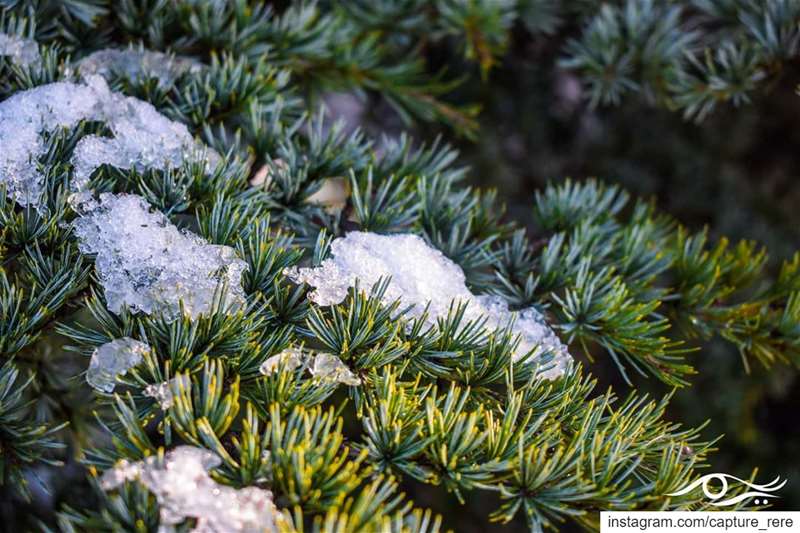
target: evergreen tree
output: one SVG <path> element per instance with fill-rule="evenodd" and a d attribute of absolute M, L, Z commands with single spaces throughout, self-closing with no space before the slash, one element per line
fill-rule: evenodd
<path fill-rule="evenodd" d="M 513 45 L 515 32 L 541 39 L 539 45 L 560 56 L 560 66 L 580 74 L 592 104 L 617 104 L 629 94 L 641 94 L 650 102 L 681 112 L 685 117 L 700 121 L 721 104 L 741 105 L 788 77 L 800 48 L 800 4 L 795 0 L 609 0 L 578 0 L 570 2 L 555 0 L 528 0 L 404 2 L 358 2 L 343 3 L 343 8 L 361 23 L 372 29 L 384 31 L 388 41 L 398 49 L 424 41 L 425 36 L 447 37 L 452 47 L 462 50 L 465 59 L 476 62 L 485 76 L 503 57 L 504 52 Z"/>
<path fill-rule="evenodd" d="M 489 74 L 517 15 L 538 31 L 551 31 L 560 21 L 555 2 L 409 2 L 299 3 L 277 8 L 250 1 L 5 1 L 0 24 L 0 181 L 1 275 L 0 465 L 4 502 L 29 499 L 31 485 L 59 486 L 59 476 L 74 483 L 52 514 L 37 520 L 4 504 L 4 518 L 23 527 L 76 531 L 224 530 L 252 518 L 263 529 L 285 531 L 437 531 L 449 522 L 399 489 L 426 484 L 463 502 L 476 492 L 493 493 L 498 503 L 485 522 L 521 520 L 534 532 L 570 521 L 596 530 L 601 510 L 704 509 L 702 493 L 668 496 L 702 474 L 716 440 L 665 418 L 670 387 L 689 386 L 702 341 L 718 336 L 737 347 L 746 362 L 800 361 L 800 254 L 770 276 L 765 250 L 753 242 L 712 241 L 617 187 L 589 180 L 550 186 L 537 194 L 530 209 L 540 232 L 532 234 L 506 217 L 493 194 L 463 185 L 465 170 L 447 143 L 420 144 L 405 136 L 378 140 L 327 118 L 318 95 L 341 89 L 388 102 L 401 117 L 475 134 L 474 109 L 446 102 L 455 80 L 427 74 L 419 42 L 452 39 Z M 420 236 L 400 267 L 413 270 L 420 254 L 440 250 L 436 265 L 464 275 L 466 300 L 410 309 L 387 277 L 366 284 L 328 277 L 355 235 L 386 235 L 389 250 L 407 233 Z M 665 382 L 663 399 L 596 389 L 590 366 L 611 361 L 631 385 L 642 376 Z M 620 34 L 638 74 L 681 77 L 672 62 L 643 55 L 675 52 L 637 42 L 627 25 Z M 582 39 L 602 34 L 657 4 L 629 1 L 627 11 L 603 8 Z M 577 362 L 557 372 L 558 342 L 525 345 L 530 322 L 545 331 L 551 323 Z M 646 12 L 662 30 L 645 32 L 675 46 L 689 41 L 674 7 L 664 16 Z M 570 43 L 571 61 L 591 80 L 591 62 L 578 59 L 588 47 Z M 598 87 L 598 102 L 645 83 L 622 80 L 618 88 Z M 326 283 L 349 289 L 342 301 L 320 302 Z M 767 61 L 768 41 L 757 48 L 759 65 Z M 707 110 L 705 101 L 685 109 Z"/>

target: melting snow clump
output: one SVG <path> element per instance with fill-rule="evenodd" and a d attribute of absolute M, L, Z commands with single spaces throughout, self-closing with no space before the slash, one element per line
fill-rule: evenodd
<path fill-rule="evenodd" d="M 169 409 L 173 404 L 176 393 L 179 393 L 181 386 L 188 387 L 190 381 L 187 375 L 179 375 L 169 380 L 158 384 L 151 384 L 144 388 L 143 395 L 154 399 L 158 402 L 161 409 L 165 411 Z"/>
<path fill-rule="evenodd" d="M 353 373 L 337 356 L 332 354 L 320 353 L 315 357 L 311 372 L 316 378 L 327 381 L 332 381 L 344 384 L 350 386 L 357 386 L 361 384 L 360 378 Z"/>
<path fill-rule="evenodd" d="M 139 195 L 102 193 L 98 201 L 88 199 L 79 204 L 78 209 L 82 214 L 73 224 L 81 253 L 96 255 L 95 269 L 103 287 L 108 309 L 118 315 L 126 307 L 133 311 L 146 313 L 161 312 L 171 319 L 180 316 L 182 302 L 186 313 L 193 318 L 212 310 L 216 297 L 227 312 L 234 312 L 246 304 L 240 278 L 248 265 L 236 256 L 234 249 L 228 246 L 212 245 L 197 235 L 177 229 L 160 211 L 151 211 L 146 201 Z"/>
<path fill-rule="evenodd" d="M 44 177 L 37 167 L 38 159 L 47 151 L 43 133 L 76 127 L 81 121 L 99 121 L 106 124 L 113 136 L 87 135 L 80 139 L 75 147 L 71 161 L 74 169 L 72 188 L 77 191 L 85 189 L 93 172 L 104 163 L 120 168 L 142 171 L 148 168 L 160 169 L 175 168 L 186 162 L 203 162 L 210 168 L 216 166 L 220 159 L 217 153 L 203 146 L 192 137 L 185 125 L 170 120 L 159 113 L 148 103 L 111 91 L 101 76 L 90 76 L 85 83 L 56 82 L 17 93 L 0 103 L 0 179 L 7 189 L 7 194 L 21 205 L 40 206 L 44 184 Z"/>
<path fill-rule="evenodd" d="M 412 234 L 384 235 L 365 232 L 352 232 L 343 237 L 335 239 L 331 245 L 331 256 L 317 268 L 290 268 L 285 272 L 294 282 L 306 283 L 315 289 L 308 296 L 315 303 L 325 306 L 341 303 L 358 280 L 361 287 L 368 289 L 381 279 L 392 277 L 383 299 L 386 304 L 399 299 L 403 306 L 413 306 L 409 313 L 419 318 L 429 303 L 428 322 L 435 325 L 436 319 L 446 317 L 453 301 L 468 303 L 464 318 L 470 320 L 486 319 L 486 327 L 494 329 L 503 328 L 511 324 L 513 333 L 520 336 L 520 343 L 515 354 L 517 360 L 535 348 L 534 356 L 528 361 L 542 366 L 541 377 L 554 378 L 563 374 L 571 359 L 566 347 L 546 323 L 544 317 L 533 308 L 518 312 L 510 311 L 505 301 L 498 297 L 473 295 L 466 286 L 463 270 L 438 250 L 429 246 L 421 237 Z"/>
<path fill-rule="evenodd" d="M 195 533 L 274 532 L 278 530 L 278 524 L 283 518 L 272 501 L 272 492 L 255 487 L 238 489 L 217 483 L 208 472 L 221 464 L 221 459 L 215 454 L 207 450 L 192 446 L 179 446 L 168 452 L 161 463 L 155 456 L 133 463 L 123 460 L 103 474 L 100 483 L 104 490 L 115 490 L 127 481 L 139 480 L 156 498 L 160 508 L 160 531 L 174 531 L 173 526 L 180 524 L 188 518 L 196 518 Z"/>
<path fill-rule="evenodd" d="M 343 363 L 339 357 L 333 354 L 325 353 L 312 354 L 304 352 L 297 348 L 289 348 L 264 361 L 260 367 L 260 373 L 267 376 L 275 374 L 283 367 L 283 371 L 293 371 L 302 366 L 306 365 L 311 374 L 319 380 L 340 383 L 350 386 L 357 386 L 361 384 L 361 379 L 357 376 Z"/>
<path fill-rule="evenodd" d="M 549 357 L 545 354 L 551 354 L 552 360 L 542 358 L 541 363 L 546 370 L 540 376 L 552 379 L 563 374 L 572 360 L 567 348 L 547 323 L 544 315 L 535 308 L 531 307 L 515 312 L 509 310 L 507 302 L 502 297 L 481 295 L 474 298 L 477 304 L 476 308 L 487 314 L 487 326 L 495 328 L 505 327 L 509 323 L 513 324 L 513 333 L 519 336 L 519 343 L 515 356 L 520 357 L 534 350 L 533 364 L 537 364 L 537 356 Z"/>
<path fill-rule="evenodd" d="M 259 370 L 262 375 L 271 375 L 277 373 L 282 365 L 285 371 L 292 371 L 303 365 L 307 359 L 307 355 L 299 349 L 295 348 L 289 348 L 267 359 L 261 364 Z"/>
<path fill-rule="evenodd" d="M 104 49 L 93 53 L 80 61 L 77 66 L 78 74 L 85 79 L 92 75 L 100 75 L 108 80 L 112 74 L 126 77 L 132 80 L 139 80 L 151 78 L 156 78 L 160 87 L 166 87 L 174 83 L 177 78 L 186 72 L 197 73 L 202 69 L 201 64 L 189 59 L 172 56 L 168 54 L 142 49 Z"/>
<path fill-rule="evenodd" d="M 113 392 L 118 376 L 124 375 L 127 371 L 142 361 L 143 356 L 151 349 L 148 344 L 127 337 L 123 337 L 104 344 L 95 349 L 92 355 L 86 377 L 87 383 L 97 390 L 108 393 Z"/>
<path fill-rule="evenodd" d="M 38 45 L 35 40 L 25 38 L 10 34 L 0 33 L 0 56 L 9 57 L 11 63 L 21 67 L 26 67 L 38 63 L 41 59 Z"/>

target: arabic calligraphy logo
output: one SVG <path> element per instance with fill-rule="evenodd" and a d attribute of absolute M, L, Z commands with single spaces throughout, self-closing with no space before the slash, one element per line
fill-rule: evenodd
<path fill-rule="evenodd" d="M 718 473 L 712 473 L 701 477 L 679 491 L 666 495 L 671 496 L 678 496 L 686 494 L 701 486 L 706 497 L 712 500 L 711 505 L 721 507 L 734 505 L 750 498 L 755 498 L 754 504 L 766 504 L 769 498 L 779 497 L 773 493 L 785 486 L 787 480 L 780 481 L 780 475 L 767 484 L 758 484 L 747 481 L 728 474 Z M 749 490 L 733 497 L 721 500 L 727 493 L 729 486 L 729 479 L 746 486 Z M 718 490 L 710 484 L 715 480 L 721 484 Z"/>

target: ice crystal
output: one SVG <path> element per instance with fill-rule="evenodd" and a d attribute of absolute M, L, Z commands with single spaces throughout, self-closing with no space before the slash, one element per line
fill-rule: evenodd
<path fill-rule="evenodd" d="M 479 296 L 475 298 L 477 305 L 475 309 L 486 316 L 488 326 L 495 329 L 513 325 L 512 332 L 519 337 L 519 344 L 515 353 L 517 358 L 533 351 L 533 364 L 539 363 L 544 370 L 541 374 L 542 377 L 555 378 L 563 374 L 572 359 L 567 348 L 548 324 L 543 314 L 533 307 L 528 308 L 515 312 L 510 311 L 507 303 L 504 299 L 494 296 Z M 475 316 L 475 310 L 469 314 Z"/>
<path fill-rule="evenodd" d="M 163 169 L 178 167 L 188 161 L 203 162 L 209 167 L 215 166 L 219 160 L 219 155 L 196 142 L 185 125 L 170 120 L 159 113 L 148 103 L 111 91 L 101 76 L 90 76 L 85 83 L 57 82 L 19 92 L 0 103 L 0 183 L 5 185 L 8 195 L 22 205 L 40 206 L 45 179 L 37 167 L 39 158 L 47 149 L 43 133 L 76 126 L 82 121 L 98 121 L 106 124 L 113 136 L 108 138 L 90 134 L 80 139 L 75 147 L 71 161 L 74 169 L 72 188 L 77 191 L 85 189 L 92 174 L 100 165 L 109 164 L 122 169 L 135 169 L 141 171 L 148 168 Z"/>
<path fill-rule="evenodd" d="M 307 283 L 316 289 L 308 295 L 311 300 L 320 305 L 326 306 L 339 303 L 345 299 L 350 288 L 359 280 L 362 288 L 368 288 L 382 278 L 391 276 L 392 280 L 384 296 L 387 301 L 402 299 L 404 304 L 418 304 L 416 311 L 420 313 L 426 302 L 431 302 L 431 314 L 435 316 L 445 316 L 452 300 L 467 300 L 473 297 L 466 287 L 464 274 L 460 267 L 448 259 L 439 251 L 429 246 L 419 236 L 408 234 L 388 236 L 363 232 L 352 232 L 341 238 L 335 239 L 331 246 L 331 256 L 318 268 L 291 269 L 286 271 L 294 281 Z"/>
<path fill-rule="evenodd" d="M 315 289 L 308 296 L 315 303 L 324 306 L 340 303 L 358 280 L 361 287 L 367 289 L 382 279 L 392 277 L 383 298 L 385 304 L 399 299 L 404 306 L 411 306 L 410 315 L 420 317 L 428 304 L 428 321 L 433 325 L 438 318 L 446 317 L 454 301 L 467 304 L 465 318 L 469 320 L 485 320 L 486 326 L 492 329 L 511 327 L 512 332 L 521 338 L 515 354 L 517 360 L 533 350 L 534 355 L 529 361 L 540 366 L 542 377 L 554 378 L 562 374 L 571 360 L 569 353 L 538 311 L 532 308 L 519 312 L 511 312 L 501 298 L 475 295 L 467 289 L 465 276 L 461 268 L 418 236 L 410 234 L 382 235 L 364 232 L 352 232 L 331 243 L 331 256 L 317 268 L 292 268 L 285 271 L 293 281 L 307 283 Z"/>
<path fill-rule="evenodd" d="M 102 193 L 98 201 L 86 199 L 77 207 L 82 214 L 73 224 L 81 253 L 96 255 L 95 268 L 103 288 L 108 309 L 118 314 L 126 307 L 135 312 L 151 313 L 160 312 L 171 318 L 179 316 L 181 302 L 186 313 L 193 318 L 212 310 L 217 300 L 228 313 L 237 310 L 246 302 L 241 283 L 241 275 L 247 267 L 231 247 L 209 244 L 199 236 L 176 228 L 163 213 L 151 210 L 143 198 L 138 195 Z"/>
<path fill-rule="evenodd" d="M 14 64 L 21 67 L 26 67 L 38 63 L 41 59 L 38 44 L 33 40 L 10 34 L 0 33 L 0 57 L 5 56 Z"/>
<path fill-rule="evenodd" d="M 185 73 L 197 73 L 202 69 L 202 65 L 191 59 L 177 57 L 163 53 L 142 49 L 104 49 L 95 52 L 80 61 L 77 65 L 78 74 L 83 78 L 87 78 L 92 75 L 100 75 L 107 79 L 114 75 L 122 76 L 137 81 L 144 79 L 154 78 L 158 80 L 158 85 L 163 88 L 172 85 L 177 78 Z"/>
<path fill-rule="evenodd" d="M 336 382 L 351 386 L 361 385 L 361 380 L 335 355 L 327 353 L 308 353 L 296 348 L 289 348 L 264 361 L 260 367 L 260 374 L 269 376 L 277 373 L 282 366 L 284 371 L 292 371 L 304 365 L 308 365 L 307 369 L 316 379 Z"/>
<path fill-rule="evenodd" d="M 145 343 L 127 337 L 123 337 L 104 344 L 95 349 L 92 355 L 86 375 L 87 382 L 94 388 L 103 392 L 110 393 L 114 390 L 117 378 L 142 361 L 143 355 L 149 351 L 150 347 Z"/>
<path fill-rule="evenodd" d="M 102 475 L 100 483 L 104 490 L 114 490 L 127 481 L 139 480 L 156 498 L 160 509 L 160 531 L 170 531 L 169 526 L 180 524 L 188 518 L 196 518 L 196 524 L 192 532 L 199 533 L 270 532 L 277 531 L 278 522 L 283 519 L 272 501 L 272 492 L 255 487 L 246 487 L 239 489 L 216 483 L 208 472 L 221 464 L 220 458 L 208 450 L 191 446 L 179 446 L 165 454 L 163 462 L 154 457 L 133 463 L 123 460 Z"/>
<path fill-rule="evenodd" d="M 336 355 L 324 353 L 320 353 L 315 356 L 311 372 L 316 378 L 323 380 L 336 382 L 351 386 L 357 386 L 361 384 L 360 378 L 353 373 Z"/>
<path fill-rule="evenodd" d="M 293 371 L 305 363 L 307 356 L 304 352 L 296 348 L 289 348 L 279 353 L 270 357 L 262 363 L 259 370 L 262 375 L 271 375 L 277 372 L 282 365 L 285 371 Z"/>
<path fill-rule="evenodd" d="M 143 462 L 136 462 L 132 463 L 125 458 L 117 463 L 114 467 L 106 471 L 100 479 L 100 485 L 106 491 L 115 489 L 122 485 L 126 482 L 135 480 L 141 475 Z"/>
<path fill-rule="evenodd" d="M 156 384 L 147 385 L 143 392 L 143 396 L 154 398 L 158 403 L 161 409 L 166 411 L 173 405 L 175 396 L 179 391 L 181 387 L 187 387 L 189 382 L 188 376 L 184 375 L 179 375 L 169 380 Z"/>

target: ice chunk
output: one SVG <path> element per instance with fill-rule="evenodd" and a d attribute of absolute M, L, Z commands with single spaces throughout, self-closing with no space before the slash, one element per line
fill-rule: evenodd
<path fill-rule="evenodd" d="M 46 150 L 43 133 L 77 126 L 81 120 L 104 122 L 110 130 L 113 138 L 90 135 L 81 138 L 75 147 L 71 161 L 74 168 L 72 183 L 73 191 L 85 190 L 92 173 L 101 165 L 107 163 L 123 169 L 135 169 L 141 171 L 148 168 L 163 169 L 178 167 L 186 162 L 204 162 L 210 169 L 220 161 L 219 154 L 195 141 L 185 125 L 170 120 L 159 113 L 148 103 L 110 91 L 105 81 L 100 76 L 90 76 L 86 83 L 56 82 L 20 92 L 0 103 L 0 181 L 6 188 L 8 195 L 22 205 L 40 206 L 44 178 L 38 167 L 38 159 Z"/>
<path fill-rule="evenodd" d="M 331 256 L 317 268 L 289 268 L 286 273 L 293 281 L 307 283 L 315 289 L 308 296 L 315 303 L 325 306 L 340 303 L 358 280 L 362 288 L 368 289 L 382 278 L 392 278 L 383 299 L 386 304 L 399 299 L 403 306 L 413 306 L 409 314 L 420 317 L 428 304 L 428 321 L 433 325 L 438 318 L 446 317 L 453 301 L 467 303 L 465 317 L 469 320 L 484 319 L 488 327 L 495 329 L 512 325 L 512 332 L 520 336 L 520 344 L 515 354 L 517 360 L 535 348 L 534 356 L 529 361 L 545 370 L 540 375 L 549 379 L 562 375 L 571 359 L 569 353 L 538 311 L 532 309 L 513 313 L 500 298 L 473 295 L 466 286 L 464 273 L 459 266 L 418 236 L 410 234 L 384 235 L 362 232 L 351 232 L 331 243 Z"/>
<path fill-rule="evenodd" d="M 361 381 L 336 355 L 327 353 L 308 353 L 296 348 L 289 348 L 265 360 L 259 369 L 262 375 L 272 375 L 277 373 L 282 364 L 285 371 L 292 371 L 304 365 L 311 374 L 320 380 L 336 382 L 352 386 L 360 385 Z"/>
<path fill-rule="evenodd" d="M 336 382 L 351 386 L 357 386 L 361 384 L 360 378 L 353 373 L 336 355 L 324 353 L 320 353 L 315 356 L 313 365 L 311 370 L 312 375 L 322 380 Z"/>
<path fill-rule="evenodd" d="M 113 392 L 118 376 L 125 374 L 128 370 L 141 362 L 143 357 L 151 348 L 148 344 L 127 337 L 123 337 L 104 344 L 95 349 L 92 355 L 86 375 L 87 382 L 94 388 L 100 391 L 108 393 Z"/>
<path fill-rule="evenodd" d="M 448 259 L 439 251 L 429 246 L 420 237 L 410 234 L 387 236 L 363 232 L 352 232 L 341 238 L 335 239 L 331 246 L 331 258 L 324 261 L 320 268 L 289 269 L 287 273 L 295 282 L 305 282 L 316 289 L 308 296 L 316 303 L 325 306 L 342 302 L 358 278 L 361 288 L 368 289 L 382 278 L 391 276 L 392 280 L 385 294 L 386 302 L 401 299 L 405 305 L 416 304 L 416 312 L 421 313 L 427 301 L 431 303 L 432 316 L 445 316 L 452 300 L 468 300 L 473 297 L 465 285 L 465 277 L 460 267 Z"/>
<path fill-rule="evenodd" d="M 210 311 L 218 297 L 225 311 L 232 312 L 242 307 L 246 302 L 240 279 L 248 265 L 236 256 L 234 249 L 228 246 L 212 245 L 199 236 L 176 228 L 163 213 L 151 210 L 143 198 L 138 195 L 102 193 L 98 201 L 85 199 L 78 208 L 82 214 L 73 224 L 81 253 L 96 255 L 95 267 L 99 280 L 103 287 L 108 309 L 118 315 L 125 306 L 133 311 L 146 313 L 161 312 L 172 318 L 179 316 L 181 301 L 186 313 L 193 318 Z"/>
<path fill-rule="evenodd" d="M 38 45 L 34 40 L 24 38 L 13 34 L 0 33 L 0 56 L 8 57 L 13 64 L 22 67 L 26 67 L 40 62 L 41 58 Z"/>
<path fill-rule="evenodd" d="M 169 380 L 158 384 L 150 384 L 143 390 L 143 395 L 149 397 L 154 398 L 159 404 L 161 409 L 166 411 L 173 405 L 175 393 L 179 391 L 182 385 L 185 389 L 189 383 L 189 378 L 185 375 L 179 375 Z"/>
<path fill-rule="evenodd" d="M 533 355 L 533 364 L 539 363 L 544 370 L 540 376 L 552 379 L 563 374 L 572 360 L 567 348 L 547 323 L 545 317 L 535 308 L 531 307 L 515 312 L 509 310 L 507 302 L 499 296 L 476 296 L 475 300 L 477 304 L 476 309 L 486 317 L 486 325 L 493 329 L 503 328 L 511 324 L 513 333 L 519 336 L 519 344 L 516 351 L 516 359 L 532 351 Z M 475 317 L 475 309 L 469 314 Z"/>
<path fill-rule="evenodd" d="M 135 480 L 141 475 L 143 463 L 139 462 L 132 463 L 124 459 L 116 463 L 115 467 L 106 471 L 101 478 L 100 483 L 101 487 L 105 490 L 114 490 L 126 482 Z"/>
<path fill-rule="evenodd" d="M 307 356 L 304 352 L 296 348 L 288 348 L 264 361 L 260 367 L 259 370 L 262 375 L 271 375 L 277 372 L 282 364 L 285 371 L 292 371 L 298 368 L 305 363 Z"/>
<path fill-rule="evenodd" d="M 105 49 L 94 52 L 77 63 L 78 74 L 85 79 L 93 75 L 100 75 L 107 79 L 113 74 L 126 77 L 132 80 L 156 78 L 160 87 L 168 87 L 181 75 L 188 72 L 195 73 L 202 69 L 202 65 L 194 60 L 148 50 L 131 48 L 127 49 Z"/>
<path fill-rule="evenodd" d="M 156 497 L 160 508 L 160 528 L 182 523 L 188 518 L 196 518 L 196 525 L 192 531 L 196 533 L 273 532 L 278 530 L 278 523 L 284 519 L 272 501 L 272 492 L 255 487 L 246 487 L 239 489 L 216 483 L 208 472 L 222 463 L 219 457 L 208 450 L 191 446 L 179 446 L 166 453 L 162 463 L 155 456 L 132 464 L 124 460 L 103 474 L 100 483 L 103 490 L 114 490 L 127 481 L 138 480 Z"/>

